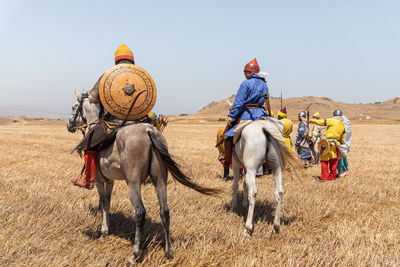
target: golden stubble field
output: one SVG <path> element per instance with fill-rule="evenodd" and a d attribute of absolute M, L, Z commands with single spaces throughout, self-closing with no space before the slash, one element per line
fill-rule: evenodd
<path fill-rule="evenodd" d="M 162 227 L 159 216 L 159 207 L 152 183 L 142 186 L 142 194 L 147 213 L 143 243 L 144 253 L 139 266 L 269 266 L 273 265 L 294 266 L 328 265 L 345 266 L 398 265 L 400 261 L 400 205 L 399 160 L 400 142 L 399 125 L 353 125 L 353 144 L 349 159 L 350 174 L 333 182 L 319 183 L 312 177 L 320 174 L 319 165 L 305 170 L 303 176 L 292 179 L 284 176 L 283 183 L 285 192 L 281 215 L 281 234 L 272 234 L 272 222 L 275 205 L 273 180 L 271 175 L 257 178 L 258 197 L 255 212 L 255 230 L 252 237 L 243 236 L 245 209 L 231 210 L 231 180 L 226 181 L 221 178 L 222 168 L 216 160 L 217 152 L 214 147 L 216 131 L 223 125 L 187 125 L 171 124 L 164 131 L 170 148 L 185 172 L 202 184 L 225 189 L 220 198 L 204 196 L 185 187 L 169 178 L 168 201 L 171 214 L 171 232 L 175 254 L 174 260 L 166 261 L 164 256 Z M 30 121 L 24 125 L 19 123 L 0 125 L 0 245 L 0 266 L 124 266 L 128 260 L 133 246 L 133 209 L 127 197 L 127 190 L 124 182 L 117 182 L 112 196 L 111 213 L 111 236 L 99 239 L 101 216 L 96 211 L 98 198 L 96 190 L 90 191 L 72 186 L 69 180 L 78 174 L 82 166 L 82 161 L 77 154 L 68 154 L 82 136 L 67 132 L 64 121 Z"/>

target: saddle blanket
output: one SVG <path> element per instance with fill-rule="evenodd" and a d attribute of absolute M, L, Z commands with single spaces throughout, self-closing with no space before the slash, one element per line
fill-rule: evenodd
<path fill-rule="evenodd" d="M 234 132 L 233 140 L 233 144 L 235 144 L 239 139 L 244 128 L 249 125 L 258 121 L 244 120 L 244 121 L 240 121 L 240 122 L 237 126 Z M 277 119 L 270 117 L 263 117 L 259 120 L 262 121 L 267 121 L 271 122 L 278 128 L 280 132 L 282 132 L 284 124 L 285 123 Z M 282 136 L 279 137 L 282 138 Z"/>

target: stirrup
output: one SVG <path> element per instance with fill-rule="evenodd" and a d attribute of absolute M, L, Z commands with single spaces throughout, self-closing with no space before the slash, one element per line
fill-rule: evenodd
<path fill-rule="evenodd" d="M 94 182 L 89 182 L 84 179 L 86 178 L 79 178 L 77 179 L 72 179 L 73 183 L 73 185 L 80 187 L 85 188 L 89 190 L 93 189 L 94 187 Z"/>

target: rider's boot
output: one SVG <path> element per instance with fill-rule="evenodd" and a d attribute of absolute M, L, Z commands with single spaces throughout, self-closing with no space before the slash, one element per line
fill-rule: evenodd
<path fill-rule="evenodd" d="M 77 179 L 73 179 L 72 181 L 74 185 L 85 188 L 91 190 L 92 188 L 93 190 L 96 173 L 96 166 L 97 152 L 95 151 L 84 151 L 85 167 L 85 177 L 82 177 Z"/>
<path fill-rule="evenodd" d="M 232 142 L 231 138 L 229 138 L 224 141 L 225 154 L 224 169 L 224 178 L 227 178 L 229 174 L 229 170 L 232 160 Z"/>
<path fill-rule="evenodd" d="M 224 167 L 224 173 L 223 177 L 226 178 L 229 176 L 229 167 Z"/>

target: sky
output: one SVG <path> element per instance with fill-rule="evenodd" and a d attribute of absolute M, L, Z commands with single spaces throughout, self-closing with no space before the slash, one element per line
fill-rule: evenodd
<path fill-rule="evenodd" d="M 169 115 L 196 112 L 211 102 L 221 100 L 235 94 L 244 78 L 243 69 L 246 63 L 256 57 L 263 72 L 268 72 L 267 83 L 272 96 L 294 97 L 305 96 L 322 96 L 348 103 L 366 103 L 386 100 L 400 95 L 400 1 L 383 0 L 377 1 L 366 0 L 262 1 L 209 0 L 163 1 L 34 1 L 0 0 L 0 106 L 25 106 L 68 115 L 75 100 L 74 91 L 90 90 L 101 74 L 114 65 L 114 52 L 120 44 L 125 43 L 132 49 L 137 65 L 148 71 L 155 81 L 158 96 L 154 109 L 157 113 Z"/>

